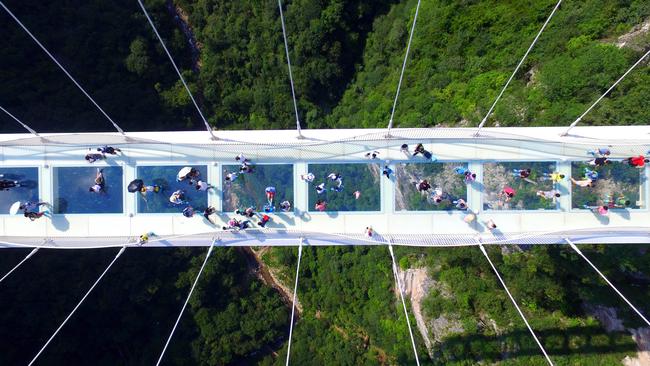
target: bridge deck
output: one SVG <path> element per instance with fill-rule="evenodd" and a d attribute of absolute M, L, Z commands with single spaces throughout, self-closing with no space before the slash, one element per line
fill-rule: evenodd
<path fill-rule="evenodd" d="M 399 149 L 404 142 L 412 148 L 420 141 L 442 162 L 467 163 L 479 183 L 483 181 L 485 162 L 555 162 L 558 171 L 570 177 L 572 161 L 588 161 L 587 149 L 610 144 L 614 160 L 645 153 L 650 149 L 648 127 L 584 127 L 574 129 L 575 135 L 560 137 L 561 128 L 510 128 L 484 129 L 478 139 L 473 136 L 474 129 L 394 129 L 391 138 L 384 138 L 384 130 L 305 130 L 303 139 L 297 139 L 295 131 L 236 131 L 218 132 L 222 140 L 212 141 L 206 132 L 176 132 L 128 133 L 128 140 L 117 134 L 82 134 L 44 135 L 42 139 L 28 135 L 0 135 L 0 168 L 33 167 L 38 168 L 38 195 L 41 200 L 52 202 L 55 197 L 55 171 L 62 167 L 89 167 L 82 157 L 88 149 L 108 143 L 121 148 L 125 155 L 94 163 L 93 167 L 121 167 L 123 187 L 137 177 L 138 167 L 149 166 L 182 165 L 206 166 L 207 180 L 218 188 L 207 196 L 207 203 L 221 211 L 224 202 L 222 194 L 223 166 L 235 164 L 234 157 L 241 151 L 256 164 L 291 164 L 293 168 L 293 212 L 274 214 L 268 230 L 254 230 L 249 233 L 224 233 L 221 228 L 233 214 L 221 212 L 214 216 L 214 226 L 198 215 L 187 219 L 179 213 L 138 213 L 137 194 L 123 193 L 120 213 L 107 214 L 62 214 L 32 222 L 21 216 L 0 215 L 0 241 L 37 246 L 45 242 L 61 247 L 99 246 L 114 245 L 133 240 L 143 233 L 152 232 L 166 240 L 152 241 L 151 245 L 208 245 L 211 238 L 221 238 L 225 245 L 295 245 L 299 236 L 313 237 L 312 244 L 373 244 L 391 240 L 397 243 L 437 245 L 472 244 L 478 239 L 487 242 L 528 238 L 531 243 L 559 242 L 561 236 L 577 232 L 576 240 L 611 242 L 650 242 L 648 188 L 648 168 L 642 169 L 637 204 L 639 209 L 613 210 L 606 220 L 572 204 L 570 180 L 565 180 L 556 188 L 564 193 L 554 210 L 482 210 L 485 197 L 485 186 L 476 183 L 467 186 L 467 202 L 479 218 L 468 224 L 463 219 L 466 213 L 458 211 L 405 211 L 396 209 L 396 180 L 379 177 L 380 199 L 379 210 L 359 212 L 315 212 L 309 204 L 309 186 L 299 180 L 298 175 L 308 172 L 308 163 L 370 163 L 362 157 L 367 151 L 379 150 L 382 166 L 386 160 L 393 171 L 402 163 L 426 163 L 420 158 L 407 158 Z M 491 218 L 498 224 L 498 231 L 488 232 L 480 222 Z M 362 233 L 366 226 L 372 226 L 377 234 L 376 239 L 364 240 Z M 354 191 L 354 183 L 348 181 L 345 188 Z"/>

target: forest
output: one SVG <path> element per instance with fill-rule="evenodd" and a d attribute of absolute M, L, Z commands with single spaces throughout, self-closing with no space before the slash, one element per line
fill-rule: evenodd
<path fill-rule="evenodd" d="M 296 127 L 277 3 L 271 1 L 177 0 L 145 0 L 145 4 L 209 123 L 216 129 L 263 129 Z M 388 121 L 417 1 L 297 0 L 283 2 L 300 119 L 303 128 L 385 127 Z M 2 2 L 30 29 L 125 131 L 203 129 L 203 124 L 136 1 L 64 0 L 30 2 L 7 0 Z M 395 116 L 396 127 L 477 126 L 555 4 L 555 0 L 432 0 L 422 2 Z M 638 31 L 650 16 L 650 2 L 644 0 L 564 1 L 488 121 L 488 126 L 565 126 L 574 120 L 650 47 L 650 32 Z M 304 248 L 297 296 L 303 309 L 294 328 L 291 357 L 295 365 L 409 365 L 415 363 L 404 316 L 395 289 L 388 249 L 383 247 Z M 207 249 L 161 249 L 128 249 L 43 355 L 41 364 L 141 365 L 155 363 Z M 641 322 L 575 253 L 566 247 L 516 245 L 489 248 L 490 255 L 557 365 L 618 365 L 625 356 L 634 357 L 637 350 L 628 330 L 641 327 Z M 424 317 L 454 325 L 427 350 L 420 334 L 416 332 L 419 359 L 427 365 L 544 365 L 545 361 L 478 248 L 396 249 L 401 270 L 424 268 L 435 284 L 423 302 Z M 291 308 L 278 292 L 257 278 L 250 254 L 236 249 L 215 248 L 166 355 L 164 365 L 284 365 Z M 82 251 L 41 251 L 1 285 L 0 341 L 7 346 L 0 353 L 0 365 L 27 364 L 116 253 L 112 250 Z M 112 126 L 4 10 L 0 9 L 0 105 L 40 132 L 111 131 Z M 650 288 L 648 245 L 593 245 L 581 249 L 646 314 Z M 649 124 L 650 68 L 646 60 L 581 121 L 585 125 Z M 296 248 L 273 248 L 263 259 L 291 287 L 298 255 Z M 610 332 L 592 313 L 598 307 L 614 308 L 622 326 Z M 27 254 L 25 250 L 2 250 L 0 274 L 9 270 Z M 13 119 L 1 114 L 0 132 L 23 132 Z"/>

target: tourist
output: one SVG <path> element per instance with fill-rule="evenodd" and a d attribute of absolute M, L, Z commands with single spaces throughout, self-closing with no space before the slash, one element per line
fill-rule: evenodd
<path fill-rule="evenodd" d="M 400 151 L 404 154 L 405 154 L 407 158 L 409 158 L 411 157 L 411 153 L 409 152 L 409 148 L 407 144 L 402 144 L 400 148 Z"/>
<path fill-rule="evenodd" d="M 105 145 L 101 147 L 96 149 L 96 150 L 102 154 L 118 155 L 117 154 L 117 153 L 121 153 L 121 149 L 112 147 L 110 146 Z"/>
<path fill-rule="evenodd" d="M 542 180 L 551 180 L 553 184 L 554 183 L 558 183 L 564 179 L 565 175 L 558 172 L 553 172 L 551 173 L 542 173 L 542 176 L 539 178 Z"/>
<path fill-rule="evenodd" d="M 39 212 L 29 211 L 25 211 L 23 216 L 28 218 L 32 221 L 34 221 L 39 218 L 45 215 L 45 212 Z"/>
<path fill-rule="evenodd" d="M 203 180 L 198 180 L 196 184 L 196 190 L 203 191 L 207 191 L 211 189 L 214 189 L 214 186 L 211 185 L 206 182 L 202 181 Z"/>
<path fill-rule="evenodd" d="M 453 202 L 453 203 L 457 209 L 462 210 L 467 210 L 467 204 L 465 200 L 461 198 L 459 199 Z"/>
<path fill-rule="evenodd" d="M 286 201 L 282 201 L 279 205 L 279 207 L 283 212 L 287 212 L 291 211 L 291 204 L 288 200 L 284 200 Z"/>
<path fill-rule="evenodd" d="M 588 169 L 589 168 L 584 168 L 585 178 L 595 181 L 599 178 L 599 174 L 597 171 Z"/>
<path fill-rule="evenodd" d="M 357 190 L 358 191 L 353 192 L 353 194 L 355 198 L 355 200 L 358 200 L 361 195 L 361 192 Z"/>
<path fill-rule="evenodd" d="M 251 218 L 255 215 L 255 211 L 254 207 L 249 207 L 244 210 L 243 211 L 238 209 L 234 212 L 237 214 Z"/>
<path fill-rule="evenodd" d="M 246 158 L 243 153 L 241 153 L 235 157 L 235 160 L 238 162 L 245 163 L 249 161 L 250 160 Z"/>
<path fill-rule="evenodd" d="M 19 181 L 3 179 L 0 179 L 0 191 L 9 191 L 11 188 L 20 187 L 20 185 Z"/>
<path fill-rule="evenodd" d="M 609 214 L 609 210 L 608 206 L 605 205 L 592 207 L 585 204 L 584 206 L 583 204 L 583 208 L 591 210 L 594 214 L 598 214 L 601 216 L 608 216 Z"/>
<path fill-rule="evenodd" d="M 144 198 L 150 192 L 158 193 L 161 189 L 161 187 L 157 185 L 143 185 L 140 189 L 140 193 Z"/>
<path fill-rule="evenodd" d="M 465 172 L 464 176 L 464 180 L 466 184 L 470 184 L 476 180 L 476 174 L 468 170 L 468 171 Z"/>
<path fill-rule="evenodd" d="M 606 157 L 597 157 L 587 162 L 588 165 L 600 167 L 610 164 L 612 162 Z"/>
<path fill-rule="evenodd" d="M 458 166 L 453 169 L 456 174 L 462 175 L 464 176 L 468 171 L 469 173 L 469 169 L 463 166 Z"/>
<path fill-rule="evenodd" d="M 265 192 L 267 200 L 267 202 L 270 204 L 268 205 L 273 205 L 273 200 L 275 196 L 276 192 L 276 188 L 272 186 L 269 186 L 265 188 Z"/>
<path fill-rule="evenodd" d="M 142 246 L 142 245 L 146 244 L 149 240 L 150 236 L 152 236 L 155 234 L 149 232 L 141 235 L 140 235 L 138 243 L 138 245 Z"/>
<path fill-rule="evenodd" d="M 190 173 L 195 169 L 191 167 L 182 167 L 177 174 L 177 181 L 180 182 L 190 178 Z M 190 184 L 192 184 L 192 182 L 190 179 Z"/>
<path fill-rule="evenodd" d="M 569 179 L 573 182 L 572 183 L 580 187 L 592 187 L 595 185 L 594 181 L 588 178 L 581 180 L 577 180 L 572 177 Z"/>
<path fill-rule="evenodd" d="M 321 183 L 321 184 L 315 186 L 316 190 L 319 195 L 325 192 L 326 191 L 325 187 L 325 183 Z"/>
<path fill-rule="evenodd" d="M 188 206 L 184 208 L 182 212 L 183 216 L 189 218 L 193 217 L 194 213 L 194 210 L 192 206 Z"/>
<path fill-rule="evenodd" d="M 438 206 L 442 201 L 444 197 L 444 194 L 441 188 L 437 187 L 435 188 L 434 188 L 432 193 L 431 194 L 431 200 L 434 205 Z"/>
<path fill-rule="evenodd" d="M 264 228 L 265 226 L 271 219 L 267 214 L 263 215 L 261 219 L 258 223 L 259 226 Z"/>
<path fill-rule="evenodd" d="M 251 222 L 249 221 L 251 220 L 244 220 L 238 223 L 240 224 L 238 226 L 239 230 L 244 230 L 248 228 L 249 228 Z"/>
<path fill-rule="evenodd" d="M 505 200 L 503 201 L 508 202 L 515 196 L 516 192 L 513 188 L 509 186 L 505 186 L 502 190 L 500 194 L 500 196 Z"/>
<path fill-rule="evenodd" d="M 513 169 L 513 174 L 516 178 L 517 177 L 524 179 L 529 177 L 531 173 L 531 169 L 530 168 L 527 168 L 523 169 Z"/>
<path fill-rule="evenodd" d="M 489 231 L 492 231 L 497 228 L 497 226 L 494 222 L 493 219 L 489 219 L 489 220 L 483 222 L 483 224 L 487 227 Z"/>
<path fill-rule="evenodd" d="M 431 187 L 430 183 L 426 180 L 424 179 L 422 179 L 418 182 L 414 182 L 415 185 L 417 190 L 422 193 L 428 191 Z"/>
<path fill-rule="evenodd" d="M 424 148 L 423 144 L 419 143 L 418 143 L 414 151 L 413 156 L 415 156 L 419 154 L 422 154 L 425 159 L 434 161 L 436 160 L 431 153 Z"/>
<path fill-rule="evenodd" d="M 227 222 L 227 226 L 223 226 L 222 229 L 224 230 L 235 229 L 239 229 L 240 227 L 240 222 L 234 218 L 232 218 Z"/>
<path fill-rule="evenodd" d="M 590 151 L 586 152 L 594 157 L 606 157 L 610 155 L 611 154 L 611 150 L 608 148 L 597 148 L 593 150 L 588 150 Z"/>
<path fill-rule="evenodd" d="M 192 167 L 186 177 L 187 179 L 188 177 L 189 181 L 188 183 L 191 185 L 194 185 L 200 175 L 200 173 L 197 169 L 193 168 Z"/>
<path fill-rule="evenodd" d="M 101 160 L 105 159 L 105 155 L 104 154 L 96 153 L 89 153 L 85 155 L 85 160 L 89 162 L 89 163 L 93 163 L 99 160 Z"/>
<path fill-rule="evenodd" d="M 245 174 L 249 174 L 254 172 L 254 168 L 247 162 L 243 162 L 240 167 L 239 170 L 239 172 Z"/>
<path fill-rule="evenodd" d="M 92 185 L 89 189 L 89 192 L 100 193 L 104 193 L 105 181 L 105 179 L 103 173 L 103 169 L 98 168 L 96 174 L 96 176 L 94 182 L 96 184 Z"/>
<path fill-rule="evenodd" d="M 234 182 L 237 178 L 238 177 L 238 173 L 234 172 L 231 172 L 226 174 L 224 180 L 225 178 L 226 183 L 230 183 Z"/>
<path fill-rule="evenodd" d="M 263 211 L 267 213 L 271 213 L 275 212 L 275 207 L 273 205 L 265 204 L 263 207 Z"/>
<path fill-rule="evenodd" d="M 177 205 L 184 204 L 184 200 L 185 192 L 182 190 L 178 190 L 174 192 L 173 192 L 169 198 L 169 201 L 173 204 Z"/>
<path fill-rule="evenodd" d="M 379 152 L 377 151 L 372 151 L 374 152 L 369 152 L 365 154 L 365 158 L 368 159 L 376 159 L 378 158 Z"/>
<path fill-rule="evenodd" d="M 559 198 L 561 195 L 558 190 L 553 189 L 553 190 L 546 191 L 542 191 L 542 190 L 536 192 L 536 195 L 546 200 L 547 199 L 552 199 L 555 203 L 556 198 Z"/>
<path fill-rule="evenodd" d="M 322 212 L 326 210 L 327 208 L 327 202 L 323 200 L 319 199 L 316 203 L 315 205 L 315 209 Z"/>
<path fill-rule="evenodd" d="M 212 206 L 208 206 L 203 212 L 203 216 L 208 220 L 210 221 L 210 215 L 215 214 L 217 210 L 213 207 Z"/>
<path fill-rule="evenodd" d="M 300 179 L 303 181 L 310 183 L 315 179 L 315 175 L 314 174 L 309 172 L 310 173 L 304 174 L 300 174 Z"/>
<path fill-rule="evenodd" d="M 382 174 L 388 179 L 390 179 L 393 172 L 393 170 L 389 168 L 389 166 L 388 165 L 384 165 L 383 171 Z"/>
<path fill-rule="evenodd" d="M 644 167 L 646 163 L 650 163 L 650 159 L 646 158 L 642 155 L 639 156 L 634 157 L 630 157 L 625 160 L 629 165 L 639 168 L 639 169 Z"/>
<path fill-rule="evenodd" d="M 374 232 L 372 227 L 370 226 L 369 226 L 365 228 L 365 235 L 370 238 L 372 237 Z"/>

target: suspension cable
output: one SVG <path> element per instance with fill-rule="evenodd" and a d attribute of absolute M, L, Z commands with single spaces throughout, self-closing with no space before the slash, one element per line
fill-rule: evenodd
<path fill-rule="evenodd" d="M 90 288 L 79 302 L 60 325 L 35 356 L 27 366 L 31 366 L 54 338 L 76 311 L 80 307 L 83 302 L 104 276 L 120 256 L 125 252 L 126 246 L 123 246 L 119 251 L 114 258 L 91 287 Z"/>
<path fill-rule="evenodd" d="M 394 277 L 396 281 L 397 286 L 399 289 L 401 300 L 407 323 L 411 341 L 417 365 L 420 365 L 414 338 L 409 318 L 409 316 L 405 302 L 402 285 L 398 275 L 398 272 L 394 254 L 392 244 L 389 242 L 388 246 L 392 261 L 392 266 Z"/>
<path fill-rule="evenodd" d="M 2 6 L 7 12 L 23 29 L 40 47 L 52 60 L 68 77 L 79 89 L 95 106 L 112 124 L 120 134 L 124 135 L 124 132 L 118 125 L 99 105 L 85 90 L 71 75 L 62 65 L 43 45 L 28 29 L 4 4 L 1 0 L 0 2 L 0 6 Z"/>
<path fill-rule="evenodd" d="M 298 133 L 299 137 L 302 137 L 298 111 L 294 85 L 292 74 L 292 70 L 291 66 L 289 53 L 288 44 L 284 19 L 281 0 L 278 0 L 278 3 L 281 21 L 282 27 L 285 50 L 287 61 L 291 88 L 293 100 L 294 109 L 296 118 L 296 126 Z"/>
<path fill-rule="evenodd" d="M 298 249 L 298 260 L 297 264 L 295 281 L 294 288 L 292 304 L 292 310 L 291 314 L 289 334 L 288 343 L 286 363 L 286 366 L 289 366 L 290 354 L 293 327 L 295 310 L 296 306 L 297 291 L 299 272 L 302 253 L 302 247 L 304 239 L 300 237 L 300 243 Z"/>
<path fill-rule="evenodd" d="M 393 124 L 393 120 L 400 91 L 403 78 L 412 40 L 419 10 L 421 0 L 418 0 L 415 13 L 413 22 L 410 33 L 409 40 L 407 44 L 407 48 L 405 54 L 401 71 L 396 93 L 393 104 L 390 118 L 387 130 L 387 137 L 390 137 L 390 132 L 392 128 Z"/>
<path fill-rule="evenodd" d="M 0 110 L 1 110 L 17 122 L 23 127 L 31 133 L 38 137 L 40 137 L 40 135 L 34 130 L 21 121 L 4 108 L 1 106 L 0 105 Z"/>
<path fill-rule="evenodd" d="M 650 50 L 649 50 L 634 64 L 604 93 L 600 97 L 581 115 L 573 122 L 561 136 L 566 136 L 572 128 L 576 126 L 583 118 L 587 114 L 606 96 L 623 80 L 626 76 L 650 54 Z"/>
<path fill-rule="evenodd" d="M 38 248 L 34 248 L 26 257 L 8 272 L 0 279 L 0 283 L 1 282 L 5 279 L 14 271 L 32 256 L 40 249 Z"/>
<path fill-rule="evenodd" d="M 586 257 L 572 241 L 567 238 L 563 239 L 568 243 L 570 247 L 586 261 L 601 277 L 630 307 L 639 315 L 648 326 L 650 326 L 650 322 L 620 291 L 613 285 L 595 265 Z"/>
<path fill-rule="evenodd" d="M 525 316 L 519 307 L 513 296 L 512 296 L 505 283 L 501 277 L 498 271 L 491 260 L 483 244 L 479 243 L 479 247 L 491 266 L 493 270 L 510 299 L 513 304 L 536 342 L 544 355 L 549 364 L 549 365 L 553 366 L 553 363 L 539 340 L 527 320 Z"/>
<path fill-rule="evenodd" d="M 520 61 L 495 100 L 486 114 L 479 125 L 476 132 L 475 137 L 478 136 L 481 129 L 486 122 L 496 105 L 515 76 L 521 66 L 536 43 L 542 33 L 561 4 L 562 0 L 559 0 L 549 16 L 537 34 L 533 41 Z"/>
<path fill-rule="evenodd" d="M 177 327 L 192 294 L 205 267 L 214 247 L 216 240 L 213 240 L 210 246 L 203 263 L 196 277 L 188 295 L 177 318 L 168 338 L 160 355 L 156 364 L 156 366 L 160 365 L 161 361 L 170 342 Z"/>
<path fill-rule="evenodd" d="M 185 80 L 176 64 L 171 55 L 158 31 L 154 24 L 141 0 L 138 0 L 138 2 L 160 43 L 167 55 L 180 79 L 192 101 L 202 120 L 207 130 L 210 134 L 213 140 L 219 139 L 214 135 L 213 131 L 198 105 Z"/>

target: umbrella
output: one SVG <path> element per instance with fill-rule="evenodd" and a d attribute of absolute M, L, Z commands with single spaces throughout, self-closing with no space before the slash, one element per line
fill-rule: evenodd
<path fill-rule="evenodd" d="M 190 166 L 186 167 L 183 167 L 178 173 L 177 178 L 179 181 L 185 179 L 185 177 L 189 174 L 192 169 L 192 167 L 188 167 Z"/>
<path fill-rule="evenodd" d="M 139 179 L 136 179 L 129 183 L 129 184 L 127 188 L 129 192 L 133 193 L 136 192 L 140 191 L 144 184 L 143 180 Z"/>
<path fill-rule="evenodd" d="M 9 210 L 9 214 L 14 215 L 18 213 L 21 202 L 19 201 L 15 201 L 11 206 Z"/>

